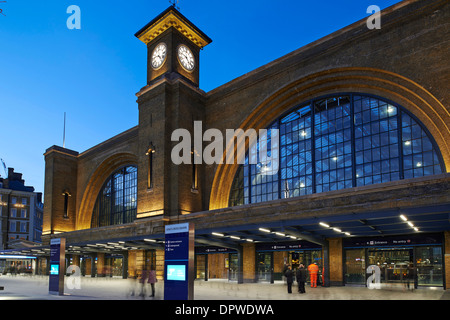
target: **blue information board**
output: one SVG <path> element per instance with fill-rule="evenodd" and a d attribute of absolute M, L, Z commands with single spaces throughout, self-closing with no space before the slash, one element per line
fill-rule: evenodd
<path fill-rule="evenodd" d="M 50 239 L 50 263 L 49 286 L 49 294 L 64 295 L 64 280 L 65 258 L 65 243 L 66 243 L 64 238 L 57 239 Z"/>
<path fill-rule="evenodd" d="M 165 231 L 165 246 L 164 299 L 166 300 L 189 300 L 193 299 L 193 278 L 194 256 L 194 229 L 192 224 L 184 223 L 185 224 L 167 225 Z"/>

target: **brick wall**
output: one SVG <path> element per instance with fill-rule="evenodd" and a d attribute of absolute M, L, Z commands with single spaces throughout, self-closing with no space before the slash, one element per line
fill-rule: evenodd
<path fill-rule="evenodd" d="M 254 282 L 255 280 L 255 267 L 256 255 L 255 244 L 251 243 L 242 244 L 243 248 L 243 281 L 246 282 Z"/>
<path fill-rule="evenodd" d="M 330 281 L 331 285 L 343 285 L 343 251 L 342 238 L 335 238 L 331 239 L 328 239 L 329 243 L 329 257 L 330 277 Z"/>

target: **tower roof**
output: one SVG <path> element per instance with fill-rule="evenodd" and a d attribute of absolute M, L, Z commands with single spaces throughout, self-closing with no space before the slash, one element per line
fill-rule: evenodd
<path fill-rule="evenodd" d="M 135 34 L 138 39 L 147 44 L 172 26 L 199 47 L 202 48 L 213 41 L 177 10 L 172 6 L 161 13 Z"/>

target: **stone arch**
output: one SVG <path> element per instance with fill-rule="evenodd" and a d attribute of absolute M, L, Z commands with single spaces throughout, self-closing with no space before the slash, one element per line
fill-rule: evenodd
<path fill-rule="evenodd" d="M 251 128 L 258 130 L 266 127 L 280 116 L 301 103 L 321 96 L 346 92 L 364 93 L 378 96 L 389 100 L 402 106 L 417 117 L 428 130 L 436 142 L 445 163 L 446 172 L 450 172 L 450 113 L 441 102 L 423 87 L 411 80 L 395 73 L 383 70 L 371 68 L 361 68 L 351 67 L 326 70 L 297 79 L 276 92 L 270 94 L 256 106 L 247 118 L 239 126 L 244 130 Z M 216 170 L 211 191 L 210 204 L 210 210 L 228 207 L 229 194 L 238 164 L 219 164 Z"/>
<path fill-rule="evenodd" d="M 92 174 L 84 191 L 77 216 L 76 227 L 77 230 L 86 229 L 90 229 L 93 209 L 99 192 L 107 178 L 116 170 L 121 167 L 128 165 L 133 165 L 137 166 L 138 160 L 136 155 L 128 153 L 120 153 L 112 156 L 103 161 Z"/>

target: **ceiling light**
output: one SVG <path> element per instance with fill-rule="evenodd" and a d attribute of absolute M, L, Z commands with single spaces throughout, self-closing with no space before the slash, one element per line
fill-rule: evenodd
<path fill-rule="evenodd" d="M 287 236 L 283 233 L 277 232 L 274 233 L 277 235 L 282 236 Z"/>
<path fill-rule="evenodd" d="M 409 146 L 411 143 L 411 141 L 406 141 L 403 143 L 407 146 Z"/>
<path fill-rule="evenodd" d="M 297 237 L 291 235 L 287 236 L 292 239 L 295 239 L 296 241 Z"/>
<path fill-rule="evenodd" d="M 240 240 L 240 238 L 236 236 L 230 236 L 230 238 L 238 240 Z"/>
<path fill-rule="evenodd" d="M 345 235 L 350 236 L 351 236 L 351 234 L 347 232 L 345 232 Z"/>
<path fill-rule="evenodd" d="M 407 221 L 407 220 L 406 216 L 402 215 L 400 215 L 400 217 L 403 221 Z"/>
<path fill-rule="evenodd" d="M 407 222 L 409 226 L 414 227 L 413 223 L 409 221 Z"/>
<path fill-rule="evenodd" d="M 259 230 L 265 232 L 269 233 L 272 232 L 268 229 L 263 228 L 259 228 Z"/>
<path fill-rule="evenodd" d="M 225 235 L 221 233 L 212 232 L 213 235 L 222 237 Z"/>
<path fill-rule="evenodd" d="M 319 224 L 324 227 L 328 228 L 331 226 L 325 223 L 321 222 L 320 222 Z"/>
<path fill-rule="evenodd" d="M 338 232 L 342 232 L 342 230 L 338 228 L 333 228 L 334 231 Z"/>
<path fill-rule="evenodd" d="M 144 239 L 144 241 L 149 242 L 156 242 L 156 240 L 152 239 Z"/>
<path fill-rule="evenodd" d="M 420 230 L 416 227 L 412 228 L 417 232 Z"/>
<path fill-rule="evenodd" d="M 247 242 L 254 242 L 254 240 L 250 239 L 246 239 Z"/>

